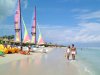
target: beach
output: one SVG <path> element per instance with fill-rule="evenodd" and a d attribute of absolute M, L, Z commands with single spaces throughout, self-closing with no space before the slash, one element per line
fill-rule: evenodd
<path fill-rule="evenodd" d="M 81 51 L 81 48 L 77 49 L 78 54 L 76 56 L 76 60 L 72 60 L 71 56 L 70 55 L 70 60 L 67 60 L 65 56 L 64 57 L 66 48 L 45 48 L 49 50 L 48 51 L 47 53 L 37 52 L 31 53 L 31 55 L 27 55 L 15 54 L 8 54 L 4 57 L 0 58 L 0 71 L 1 75 L 34 75 L 32 74 L 37 75 L 99 75 L 99 67 L 95 65 L 98 65 L 98 61 L 91 62 L 93 61 L 93 58 L 90 59 L 90 56 L 94 54 L 97 54 L 92 52 L 90 54 L 90 51 L 90 50 L 94 51 L 95 49 L 91 48 L 87 49 L 84 48 L 83 50 L 85 51 Z M 86 56 L 86 52 L 88 54 L 89 53 L 89 55 Z M 99 51 L 98 49 L 97 51 Z M 88 52 L 86 51 L 89 51 L 89 52 Z"/>
<path fill-rule="evenodd" d="M 78 70 L 77 67 L 73 64 L 77 61 L 73 62 L 68 62 L 64 56 L 64 52 L 65 48 L 49 48 L 49 52 L 47 53 L 33 53 L 32 55 L 28 55 L 14 54 L 9 54 L 5 56 L 7 57 L 1 58 L 0 59 L 0 63 L 2 60 L 2 63 L 0 65 L 1 69 L 0 67 L 0 71 L 1 75 L 34 75 L 32 74 L 37 75 L 80 75 L 78 74 Z"/>
<path fill-rule="evenodd" d="M 0 0 L 0 75 L 100 75 L 100 21 L 100 0 Z"/>
<path fill-rule="evenodd" d="M 36 49 L 38 50 L 34 52 L 30 52 L 30 55 L 24 55 L 19 53 L 9 54 L 4 55 L 4 57 L 1 56 L 0 59 L 0 64 L 8 63 L 13 61 L 23 59 L 28 57 L 32 57 L 41 56 L 43 52 L 41 50 L 43 49 Z M 48 53 L 52 51 L 54 49 L 49 47 L 48 48 L 44 48 L 48 51 Z M 27 51 L 27 47 L 26 49 L 23 51 Z"/>

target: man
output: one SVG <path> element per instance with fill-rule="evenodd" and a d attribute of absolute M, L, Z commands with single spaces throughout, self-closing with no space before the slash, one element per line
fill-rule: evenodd
<path fill-rule="evenodd" d="M 72 46 L 71 50 L 72 58 L 74 60 L 75 60 L 76 50 L 76 46 L 75 48 L 73 43 Z"/>

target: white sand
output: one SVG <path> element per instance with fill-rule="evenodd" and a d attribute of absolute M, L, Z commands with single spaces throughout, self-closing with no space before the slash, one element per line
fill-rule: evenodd
<path fill-rule="evenodd" d="M 8 54 L 4 57 L 0 58 L 0 74 L 3 75 L 81 75 L 78 72 L 78 70 L 76 66 L 74 64 L 77 62 L 67 62 L 63 54 L 63 49 L 59 48 L 59 50 L 57 47 L 58 50 L 51 53 L 49 53 L 53 50 L 57 50 L 54 48 L 45 48 L 49 50 L 48 51 L 47 54 L 40 52 L 35 52 L 31 53 L 31 55 L 14 54 Z M 20 61 L 15 61 L 15 60 L 19 60 Z M 7 63 L 10 62 L 12 63 Z M 6 69 L 6 73 L 5 71 Z M 5 63 L 7 64 L 4 64 Z M 5 65 L 2 65 L 3 64 Z"/>
<path fill-rule="evenodd" d="M 5 57 L 0 57 L 0 64 L 8 63 L 9 62 L 22 59 L 29 57 L 34 57 L 42 55 L 44 53 L 40 50 L 39 52 L 39 50 L 35 52 L 30 52 L 30 55 L 24 55 L 19 53 L 11 54 L 7 54 L 3 56 Z M 48 48 L 43 48 L 47 50 L 47 53 L 51 52 L 53 49 L 54 48 L 46 47 Z"/>

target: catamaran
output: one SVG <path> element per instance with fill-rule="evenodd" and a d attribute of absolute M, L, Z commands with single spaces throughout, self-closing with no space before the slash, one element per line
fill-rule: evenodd
<path fill-rule="evenodd" d="M 39 25 L 37 25 L 36 20 L 36 7 L 35 5 L 35 10 L 33 22 L 32 27 L 32 33 L 31 31 L 32 38 L 31 43 L 34 43 L 36 47 L 37 45 L 39 48 L 40 45 L 44 45 L 45 43 L 42 37 L 42 33 L 40 31 Z M 36 30 L 38 27 L 39 33 L 38 41 L 36 41 L 36 33 L 37 35 Z M 43 51 L 46 50 L 42 47 L 44 46 L 41 46 Z M 37 47 L 33 48 L 34 50 L 38 48 L 35 48 Z"/>
<path fill-rule="evenodd" d="M 35 45 L 36 46 L 39 46 L 45 44 L 44 39 L 43 41 L 42 35 L 40 31 L 39 26 L 37 27 L 36 22 L 36 7 L 35 5 L 35 10 L 34 17 L 32 25 L 32 32 L 31 33 L 32 37 L 31 41 L 27 30 L 27 29 L 26 25 L 22 16 L 22 18 L 20 17 L 21 15 L 20 4 L 20 0 L 18 0 L 18 5 L 15 16 L 15 27 L 16 37 L 15 41 L 18 42 L 27 43 L 31 43 Z M 20 33 L 22 37 L 21 31 L 21 30 L 20 26 L 21 28 L 20 24 L 21 18 L 22 20 L 22 22 L 24 26 L 24 38 L 22 42 L 22 38 L 20 40 Z M 36 38 L 36 33 L 37 35 L 36 30 L 38 27 L 39 33 L 38 41 Z M 35 47 L 35 48 L 36 48 L 37 47 Z"/>
<path fill-rule="evenodd" d="M 39 24 L 37 27 L 36 19 L 36 7 L 35 5 L 35 10 L 33 22 L 32 29 L 32 33 L 31 31 L 32 37 L 32 41 L 30 41 L 36 45 L 40 45 L 45 44 L 44 39 L 43 41 L 42 35 L 39 28 Z M 36 30 L 38 27 L 39 33 L 39 37 L 37 42 L 36 40 L 36 33 L 37 35 Z"/>

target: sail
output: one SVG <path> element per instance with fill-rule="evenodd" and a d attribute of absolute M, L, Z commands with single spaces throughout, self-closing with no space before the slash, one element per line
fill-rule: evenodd
<path fill-rule="evenodd" d="M 35 14 L 33 21 L 32 30 L 31 34 L 32 32 L 32 39 L 31 43 L 34 43 L 35 45 L 38 44 L 38 45 L 45 44 L 44 39 L 43 41 L 42 35 L 40 31 L 39 26 L 38 27 L 39 31 L 39 35 L 37 43 L 36 42 L 36 25 L 37 27 L 36 22 L 36 5 L 35 7 L 35 11 L 34 16 Z"/>
<path fill-rule="evenodd" d="M 24 21 L 22 17 L 22 21 L 24 26 L 24 37 L 23 42 L 25 43 L 30 42 L 30 37 L 29 37 L 27 29 Z"/>
<path fill-rule="evenodd" d="M 20 22 L 20 5 L 19 0 L 18 0 L 18 4 L 17 9 L 15 15 L 14 19 L 15 17 L 15 24 L 14 22 L 15 28 L 15 34 L 16 32 L 15 36 L 15 40 L 16 42 L 20 42 L 20 24 L 19 26 Z"/>
<path fill-rule="evenodd" d="M 32 30 L 31 35 L 32 33 L 32 38 L 31 43 L 37 44 L 36 43 L 36 6 L 35 9 L 34 17 L 33 21 Z"/>
<path fill-rule="evenodd" d="M 40 45 L 45 44 L 45 43 L 42 37 L 42 34 L 40 32 L 37 44 Z"/>
<path fill-rule="evenodd" d="M 39 35 L 37 44 L 40 45 L 45 44 L 44 39 L 43 41 L 42 35 L 40 31 L 39 27 L 38 25 Z"/>

